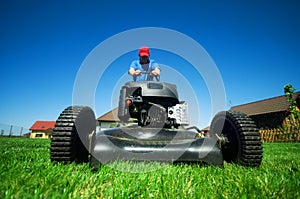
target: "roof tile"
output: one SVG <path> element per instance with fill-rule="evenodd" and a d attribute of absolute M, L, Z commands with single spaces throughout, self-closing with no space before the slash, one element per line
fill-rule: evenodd
<path fill-rule="evenodd" d="M 276 97 L 267 99 L 254 102 L 236 106 L 235 106 L 230 109 L 233 110 L 243 112 L 249 115 L 250 116 L 276 112 L 287 111 L 289 106 L 289 104 L 286 100 L 286 96 L 284 95 Z M 295 99 L 297 95 L 298 97 L 300 93 L 300 92 L 296 92 L 298 93 L 295 93 Z"/>
<path fill-rule="evenodd" d="M 107 122 L 118 122 L 120 121 L 118 117 L 118 108 L 114 108 L 114 109 L 108 112 L 101 116 L 97 119 L 98 121 Z"/>
<path fill-rule="evenodd" d="M 39 130 L 43 131 L 51 129 L 54 129 L 56 122 L 54 121 L 37 121 L 31 126 L 30 130 L 41 131 Z"/>

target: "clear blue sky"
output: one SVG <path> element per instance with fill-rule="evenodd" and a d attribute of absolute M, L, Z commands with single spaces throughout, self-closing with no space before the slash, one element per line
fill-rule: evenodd
<path fill-rule="evenodd" d="M 284 84 L 291 83 L 299 92 L 300 86 L 300 2 L 296 0 L 266 1 L 247 0 L 243 1 L 202 0 L 196 1 L 165 1 L 161 0 L 145 1 L 47 1 L 32 1 L 1 0 L 0 5 L 0 72 L 1 76 L 0 123 L 5 124 L 11 124 L 28 128 L 37 120 L 56 120 L 61 111 L 72 103 L 72 96 L 75 79 L 82 63 L 93 49 L 101 43 L 112 36 L 127 30 L 146 27 L 161 27 L 181 32 L 199 43 L 211 57 L 218 68 L 224 83 L 226 94 L 226 106 L 228 107 L 282 95 Z M 132 60 L 137 58 L 137 52 L 131 52 L 121 56 L 110 65 L 99 82 L 95 97 L 95 111 L 97 117 L 114 108 L 115 102 L 111 99 L 119 89 L 117 83 L 121 77 L 124 82 L 131 79 L 126 74 L 129 65 Z M 187 62 L 168 52 L 154 49 L 150 56 L 158 62 L 178 69 L 187 80 L 196 78 L 192 76 L 194 72 Z M 194 89 L 200 87 L 195 97 L 202 115 L 197 125 L 205 127 L 211 118 L 208 107 L 210 103 L 209 94 L 202 80 L 193 80 L 189 82 Z M 187 95 L 184 83 L 166 72 L 171 69 L 165 66 L 160 80 L 178 84 L 179 90 L 185 101 L 194 100 Z M 106 49 L 111 52 L 116 49 Z"/>

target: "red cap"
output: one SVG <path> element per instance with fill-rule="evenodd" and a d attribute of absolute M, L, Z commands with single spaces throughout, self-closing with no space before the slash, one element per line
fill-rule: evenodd
<path fill-rule="evenodd" d="M 148 47 L 144 46 L 140 48 L 139 51 L 139 56 L 145 56 L 149 57 L 150 55 L 150 51 Z"/>

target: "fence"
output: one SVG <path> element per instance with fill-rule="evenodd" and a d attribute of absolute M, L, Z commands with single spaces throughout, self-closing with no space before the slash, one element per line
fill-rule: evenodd
<path fill-rule="evenodd" d="M 295 132 L 297 131 L 291 132 L 289 132 L 284 130 L 280 128 L 275 129 L 261 130 L 259 131 L 261 136 L 262 142 L 300 142 L 300 132 Z"/>
<path fill-rule="evenodd" d="M 263 142 L 300 142 L 300 118 L 294 118 L 296 117 L 292 114 L 286 116 L 280 127 L 272 129 L 262 129 L 259 131 Z"/>
<path fill-rule="evenodd" d="M 31 132 L 30 131 L 28 128 L 12 125 L 2 124 L 1 124 L 0 122 L 0 136 L 23 136 Z"/>

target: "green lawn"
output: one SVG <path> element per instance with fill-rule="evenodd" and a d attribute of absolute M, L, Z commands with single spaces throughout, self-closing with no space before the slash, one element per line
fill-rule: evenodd
<path fill-rule="evenodd" d="M 59 164 L 53 164 L 50 162 L 49 151 L 50 140 L 37 140 L 21 138 L 6 138 L 0 137 L 0 167 L 1 171 L 0 176 L 0 198 L 294 198 L 300 198 L 300 143 L 264 143 L 264 157 L 261 167 L 257 168 L 247 168 L 230 164 L 225 164 L 223 168 L 193 164 L 177 164 L 173 165 L 167 164 L 161 165 L 157 163 L 130 163 L 126 162 L 114 163 L 114 165 L 101 167 L 97 172 L 93 172 L 87 163 L 78 165 L 74 164 L 65 165 Z M 120 168 L 132 171 L 154 171 L 137 173 L 129 172 L 123 172 L 116 168 Z M 158 170 L 155 170 L 158 166 L 162 167 Z"/>

